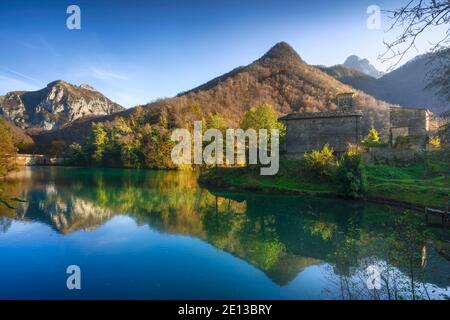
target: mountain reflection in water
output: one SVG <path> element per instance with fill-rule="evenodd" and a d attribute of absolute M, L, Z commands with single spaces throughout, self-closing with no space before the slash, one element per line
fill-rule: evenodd
<path fill-rule="evenodd" d="M 7 235 L 15 221 L 47 225 L 64 237 L 79 231 L 94 232 L 107 222 L 119 216 L 131 217 L 140 227 L 146 225 L 162 234 L 187 236 L 197 239 L 248 263 L 262 272 L 278 287 L 287 287 L 308 267 L 319 266 L 321 275 L 310 280 L 326 282 L 320 293 L 319 298 L 369 299 L 442 298 L 449 294 L 450 278 L 450 264 L 433 249 L 450 238 L 449 232 L 442 229 L 426 227 L 422 215 L 385 206 L 321 198 L 243 193 L 214 193 L 198 186 L 196 174 L 191 172 L 173 172 L 113 169 L 57 168 L 25 168 L 0 185 L 0 196 L 6 204 L 0 204 L 0 257 L 4 248 L 1 244 L 2 234 Z M 367 290 L 366 283 L 368 266 L 378 266 L 382 272 L 383 290 Z"/>

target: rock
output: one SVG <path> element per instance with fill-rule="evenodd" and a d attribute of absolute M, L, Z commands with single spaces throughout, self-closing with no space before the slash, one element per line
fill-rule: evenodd
<path fill-rule="evenodd" d="M 89 85 L 84 84 L 80 86 L 75 86 L 64 81 L 59 80 L 48 84 L 46 88 L 34 92 L 18 91 L 8 93 L 0 99 L 0 114 L 9 121 L 23 129 L 31 129 L 50 130 L 57 129 L 78 119 L 89 116 L 109 115 L 124 110 L 123 107 L 113 102 Z"/>

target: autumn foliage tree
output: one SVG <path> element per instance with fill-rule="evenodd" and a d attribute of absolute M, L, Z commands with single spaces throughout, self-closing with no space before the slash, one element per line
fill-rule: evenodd
<path fill-rule="evenodd" d="M 245 130 L 250 128 L 257 131 L 260 129 L 267 129 L 270 136 L 270 129 L 278 129 L 280 132 L 280 136 L 283 136 L 285 132 L 285 126 L 278 121 L 278 115 L 272 105 L 265 103 L 257 107 L 253 107 L 245 112 L 244 117 L 241 123 L 241 128 Z"/>
<path fill-rule="evenodd" d="M 14 169 L 15 163 L 14 157 L 17 153 L 17 149 L 14 144 L 12 135 L 10 130 L 8 126 L 4 120 L 0 118 L 0 177 L 6 176 L 10 171 Z"/>
<path fill-rule="evenodd" d="M 171 136 L 170 131 L 168 127 L 168 122 L 167 117 L 163 115 L 160 119 L 157 125 L 152 128 L 144 137 L 143 144 L 143 154 L 145 163 L 145 167 L 155 169 L 171 169 L 175 168 L 175 167 L 171 159 L 171 151 L 174 145 L 175 145 L 173 141 L 171 141 Z"/>

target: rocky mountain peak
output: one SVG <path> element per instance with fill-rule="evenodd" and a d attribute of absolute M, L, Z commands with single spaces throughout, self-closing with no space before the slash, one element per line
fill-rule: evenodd
<path fill-rule="evenodd" d="M 55 80 L 57 81 L 53 81 L 46 85 L 48 86 L 45 87 L 50 88 L 56 86 L 66 86 L 70 85 L 69 83 L 63 80 Z"/>
<path fill-rule="evenodd" d="M 90 86 L 88 85 L 75 86 L 63 80 L 58 80 L 50 83 L 44 88 L 38 91 L 22 92 L 13 92 L 7 93 L 0 103 L 0 112 L 6 119 L 22 129 L 27 129 L 50 130 L 59 128 L 78 119 L 89 116 L 109 115 L 124 110 L 124 108 L 110 100 Z"/>
<path fill-rule="evenodd" d="M 360 58 L 356 55 L 352 55 L 348 57 L 344 63 L 344 65 L 350 68 L 358 71 L 375 78 L 380 78 L 384 73 L 377 70 L 369 61 L 370 60 Z"/>

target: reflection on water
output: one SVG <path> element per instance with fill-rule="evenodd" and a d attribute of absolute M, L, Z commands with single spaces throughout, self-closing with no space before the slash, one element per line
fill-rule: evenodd
<path fill-rule="evenodd" d="M 198 187 L 195 174 L 187 172 L 165 172 L 111 169 L 33 168 L 19 172 L 11 179 L 1 184 L 0 225 L 0 255 L 4 263 L 0 267 L 0 278 L 3 282 L 0 297 L 72 297 L 57 282 L 62 280 L 51 273 L 44 276 L 46 290 L 37 292 L 26 279 L 36 276 L 36 270 L 43 270 L 46 263 L 55 267 L 67 260 L 81 259 L 84 269 L 95 270 L 107 263 L 109 268 L 92 277 L 91 288 L 78 297 L 93 298 L 111 297 L 132 298 L 270 298 L 409 299 L 445 298 L 449 291 L 450 264 L 433 249 L 450 239 L 449 232 L 442 229 L 425 227 L 421 216 L 388 207 L 331 199 L 249 194 L 216 194 Z M 381 290 L 371 290 L 366 287 L 368 266 L 377 266 L 381 273 Z M 117 280 L 117 272 L 122 273 L 123 281 Z M 123 275 L 124 268 L 135 271 Z M 101 243 L 102 251 L 95 250 Z M 52 229 L 45 232 L 44 225 Z"/>

